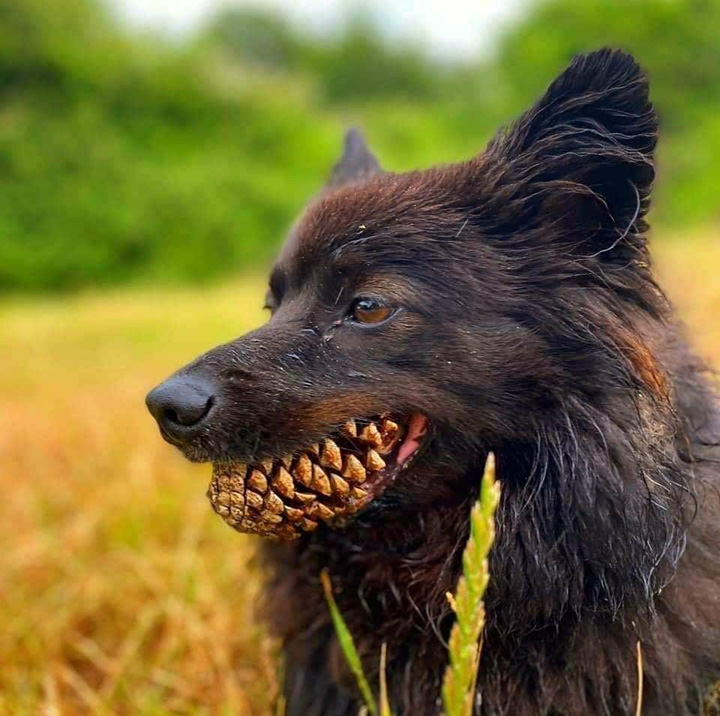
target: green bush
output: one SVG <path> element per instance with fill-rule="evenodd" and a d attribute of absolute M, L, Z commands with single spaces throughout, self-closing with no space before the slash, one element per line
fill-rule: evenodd
<path fill-rule="evenodd" d="M 336 157 L 345 125 L 362 124 L 387 168 L 399 170 L 467 157 L 481 150 L 497 123 L 505 122 L 530 102 L 573 53 L 611 43 L 632 49 L 653 73 L 654 92 L 665 132 L 660 155 L 659 204 L 656 220 L 663 223 L 708 221 L 716 217 L 720 135 L 716 111 L 720 101 L 720 0 L 588 1 L 555 0 L 540 3 L 501 40 L 496 59 L 460 64 L 434 62 L 421 48 L 390 44 L 366 17 L 355 17 L 334 39 L 307 36 L 276 17 L 254 11 L 228 11 L 190 40 L 174 44 L 121 31 L 95 0 L 0 0 L 0 291 L 46 291 L 134 281 L 203 281 L 268 262 L 296 213 L 320 185 Z"/>

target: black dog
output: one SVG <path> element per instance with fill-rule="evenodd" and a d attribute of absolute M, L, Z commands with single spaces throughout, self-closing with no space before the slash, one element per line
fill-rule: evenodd
<path fill-rule="evenodd" d="M 271 275 L 268 300 L 273 316 L 264 327 L 200 357 L 150 394 L 147 401 L 165 436 L 191 459 L 216 463 L 211 496 L 216 510 L 239 529 L 299 540 L 266 544 L 271 571 L 267 611 L 285 645 L 288 716 L 351 716 L 361 703 L 338 649 L 319 585 L 318 572 L 327 567 L 370 676 L 377 676 L 381 643 L 387 642 L 390 697 L 397 716 L 435 716 L 452 615 L 445 596 L 456 584 L 472 504 L 488 451 L 494 450 L 503 487 L 487 602 L 487 622 L 477 692 L 477 714 L 593 716 L 635 714 L 637 685 L 636 648 L 640 641 L 644 662 L 645 716 L 699 714 L 703 692 L 720 674 L 720 415 L 701 364 L 689 353 L 651 272 L 645 235 L 657 126 L 644 73 L 627 53 L 604 50 L 576 58 L 536 105 L 491 142 L 484 153 L 464 163 L 405 174 L 384 173 L 357 134 L 351 133 L 329 184 L 296 224 Z"/>

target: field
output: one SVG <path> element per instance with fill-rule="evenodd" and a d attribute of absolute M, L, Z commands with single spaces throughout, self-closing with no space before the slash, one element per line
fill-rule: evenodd
<path fill-rule="evenodd" d="M 75 714 L 161 716 L 172 714 L 270 716 L 277 681 L 275 648 L 252 614 L 261 578 L 253 557 L 254 539 L 233 533 L 212 514 L 204 496 L 209 476 L 208 467 L 187 464 L 161 440 L 142 402 L 147 389 L 202 350 L 238 335 L 262 320 L 263 279 L 252 277 L 209 290 L 139 290 L 50 299 L 14 300 L 0 304 L 0 482 L 4 496 L 0 511 L 0 714 L 66 716 Z M 675 301 L 701 355 L 720 366 L 720 229 L 685 237 L 657 237 L 655 251 L 662 282 Z"/>

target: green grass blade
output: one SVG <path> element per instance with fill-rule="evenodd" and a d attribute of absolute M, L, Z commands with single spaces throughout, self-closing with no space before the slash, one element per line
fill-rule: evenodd
<path fill-rule="evenodd" d="M 338 608 L 333 594 L 331 581 L 327 571 L 323 570 L 321 574 L 321 580 L 337 637 L 347 663 L 356 678 L 360 690 L 368 710 L 372 716 L 379 716 L 376 703 L 362 667 L 361 661 L 351 634 Z"/>
<path fill-rule="evenodd" d="M 481 638 L 485 620 L 483 597 L 489 578 L 488 555 L 495 536 L 495 514 L 500 497 L 500 485 L 495 480 L 495 457 L 491 452 L 486 462 L 481 488 L 480 498 L 473 507 L 471 513 L 471 533 L 463 555 L 463 573 L 460 578 L 454 595 L 448 595 L 451 605 L 456 613 L 456 622 L 452 629 L 449 641 L 449 652 L 450 662 L 446 670 L 443 683 L 442 694 L 445 716 L 472 716 L 474 695 L 481 649 Z"/>

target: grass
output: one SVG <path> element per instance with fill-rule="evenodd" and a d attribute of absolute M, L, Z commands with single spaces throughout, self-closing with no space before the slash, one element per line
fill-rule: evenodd
<path fill-rule="evenodd" d="M 485 624 L 484 594 L 490 578 L 488 556 L 495 537 L 495 514 L 500 498 L 500 483 L 495 482 L 495 456 L 491 452 L 487 459 L 481 484 L 480 497 L 471 510 L 470 519 L 471 531 L 462 559 L 463 570 L 454 595 L 448 594 L 456 619 L 451 631 L 448 644 L 449 662 L 444 675 L 442 693 L 445 716 L 473 716 L 478 669 L 481 654 L 483 629 Z"/>
<path fill-rule="evenodd" d="M 204 494 L 210 476 L 207 466 L 188 465 L 160 439 L 143 405 L 144 392 L 174 369 L 215 343 L 235 337 L 262 320 L 263 279 L 252 278 L 207 290 L 150 290 L 86 295 L 65 299 L 14 300 L 0 304 L 0 488 L 0 713 L 15 716 L 133 715 L 273 716 L 272 701 L 277 688 L 275 646 L 252 614 L 259 587 L 258 568 L 253 560 L 254 538 L 235 534 L 210 513 Z M 662 237 L 656 251 L 663 281 L 688 324 L 700 353 L 720 366 L 720 229 L 684 238 Z"/>
<path fill-rule="evenodd" d="M 377 705 L 371 688 L 364 672 L 359 654 L 356 648 L 353 638 L 335 601 L 331 580 L 328 572 L 324 570 L 321 574 L 321 581 L 336 635 L 345 659 L 356 680 L 358 689 L 366 706 L 367 710 L 371 716 L 379 716 L 380 711 Z M 383 647 L 383 664 L 380 671 L 384 675 L 385 651 Z"/>
<path fill-rule="evenodd" d="M 480 486 L 480 495 L 470 511 L 470 534 L 462 555 L 462 572 L 454 592 L 448 592 L 446 596 L 456 617 L 448 641 L 448 663 L 445 670 L 442 688 L 443 716 L 472 716 L 476 702 L 475 694 L 485 621 L 484 594 L 490 578 L 488 557 L 495 537 L 495 515 L 500 499 L 501 487 L 495 478 L 495 457 L 491 452 L 487 458 Z M 382 642 L 379 675 L 379 694 L 377 703 L 367 679 L 351 633 L 336 603 L 329 573 L 324 569 L 320 576 L 336 635 L 345 660 L 355 678 L 367 712 L 372 716 L 393 716 L 388 695 L 386 674 L 387 644 Z"/>

